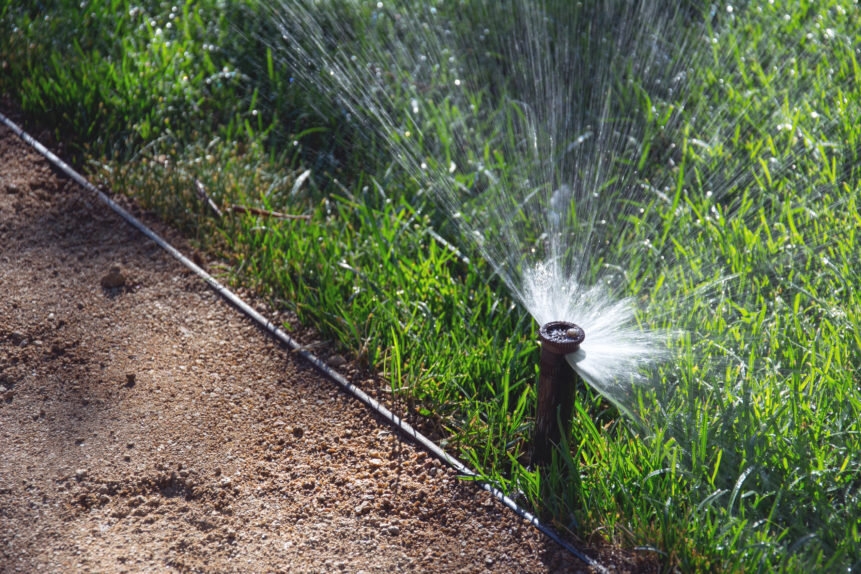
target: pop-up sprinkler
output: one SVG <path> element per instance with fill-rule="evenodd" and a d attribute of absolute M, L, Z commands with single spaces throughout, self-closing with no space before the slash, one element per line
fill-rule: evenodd
<path fill-rule="evenodd" d="M 548 322 L 540 328 L 539 335 L 541 346 L 538 391 L 538 403 L 534 447 L 531 461 L 533 466 L 542 466 L 551 462 L 553 445 L 560 445 L 563 432 L 566 436 L 569 430 L 573 405 L 574 390 L 579 377 L 565 359 L 566 355 L 576 352 L 585 338 L 584 330 L 573 323 L 562 321 Z"/>

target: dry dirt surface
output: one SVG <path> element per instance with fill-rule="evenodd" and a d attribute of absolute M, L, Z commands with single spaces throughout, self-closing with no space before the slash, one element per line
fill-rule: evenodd
<path fill-rule="evenodd" d="M 458 479 L 451 470 L 402 439 L 364 407 L 260 331 L 195 277 L 88 193 L 54 172 L 48 163 L 0 125 L 0 572 L 569 572 L 588 571 L 579 562 L 474 485 Z M 616 571 L 639 571 L 644 565 L 639 557 L 604 548 L 596 556 Z M 183 241 L 164 227 L 158 229 L 182 249 Z M 348 363 L 341 368 L 346 374 L 357 373 Z"/>

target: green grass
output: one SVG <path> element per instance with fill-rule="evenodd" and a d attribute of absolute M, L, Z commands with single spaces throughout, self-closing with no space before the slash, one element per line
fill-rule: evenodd
<path fill-rule="evenodd" d="M 686 118 L 671 135 L 681 152 L 674 172 L 643 155 L 642 166 L 654 180 L 671 179 L 676 185 L 627 220 L 610 251 L 651 239 L 654 245 L 630 257 L 628 294 L 642 302 L 646 314 L 687 333 L 674 342 L 674 360 L 663 365 L 652 393 L 642 399 L 643 426 L 627 420 L 589 388 L 580 389 L 569 446 L 543 475 L 523 467 L 533 422 L 537 357 L 534 321 L 512 302 L 477 252 L 450 230 L 443 215 L 389 157 L 382 137 L 359 135 L 332 97 L 292 83 L 290 67 L 262 40 L 277 33 L 255 2 L 130 3 L 123 0 L 29 4 L 0 0 L 0 91 L 18 102 L 25 113 L 73 145 L 77 160 L 119 192 L 129 193 L 230 263 L 229 278 L 255 287 L 389 379 L 402 408 L 445 428 L 444 444 L 492 480 L 512 490 L 560 528 L 586 539 L 598 533 L 624 545 L 656 547 L 666 569 L 740 571 L 838 571 L 861 564 L 861 293 L 861 191 L 858 172 L 860 79 L 857 5 L 848 2 L 764 4 L 737 22 L 719 18 L 726 42 L 704 52 L 688 101 L 722 109 L 713 117 Z M 198 180 L 218 205 L 237 204 L 311 216 L 295 221 L 229 213 L 217 219 L 194 191 Z M 652 114 L 652 146 L 661 146 L 662 119 L 675 103 L 669 98 L 638 102 Z M 447 141 L 443 128 L 457 111 L 437 110 L 438 141 Z M 693 141 L 714 128 L 725 137 L 704 149 Z M 469 258 L 468 264 L 431 230 L 441 232 Z M 476 93 L 477 106 L 490 106 L 493 98 Z"/>

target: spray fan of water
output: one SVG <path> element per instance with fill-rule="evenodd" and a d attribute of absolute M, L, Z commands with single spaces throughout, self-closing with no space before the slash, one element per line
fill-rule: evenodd
<path fill-rule="evenodd" d="M 820 135 L 829 133 L 828 121 L 813 122 L 818 134 L 791 117 L 799 111 L 786 97 L 801 97 L 804 86 L 792 85 L 775 94 L 773 108 L 755 111 L 732 106 L 732 98 L 710 98 L 731 82 L 699 75 L 700 64 L 735 48 L 718 31 L 723 20 L 734 21 L 733 7 L 709 14 L 663 2 L 509 2 L 442 3 L 317 1 L 280 4 L 274 11 L 283 39 L 276 46 L 298 76 L 333 95 L 348 120 L 364 124 L 386 138 L 394 158 L 449 214 L 464 241 L 473 242 L 515 298 L 539 322 L 570 320 L 585 328 L 586 342 L 568 360 L 586 381 L 630 416 L 638 411 L 638 393 L 647 389 L 655 370 L 672 352 L 674 338 L 693 326 L 680 322 L 679 306 L 706 295 L 718 306 L 739 272 L 717 261 L 680 261 L 679 244 L 695 238 L 696 230 L 683 229 L 694 208 L 708 211 L 692 219 L 721 222 L 742 211 L 747 191 L 760 181 L 743 159 L 726 151 L 727 141 L 764 128 L 803 134 L 769 164 L 769 178 L 799 179 L 794 163 L 835 144 Z M 798 62 L 792 54 L 768 53 L 755 46 L 742 53 L 761 74 L 787 75 Z"/>
<path fill-rule="evenodd" d="M 516 301 L 540 324 L 563 319 L 581 325 L 586 335 L 579 351 L 566 357 L 583 379 L 638 424 L 613 427 L 620 437 L 583 436 L 576 457 L 593 465 L 580 475 L 592 485 L 579 489 L 561 479 L 550 488 L 549 502 L 568 497 L 553 513 L 564 520 L 573 507 L 602 508 L 601 527 L 625 514 L 652 537 L 654 521 L 665 521 L 663 546 L 693 542 L 728 557 L 728 569 L 783 563 L 788 554 L 810 551 L 811 563 L 855 564 L 859 551 L 845 525 L 857 524 L 859 512 L 861 389 L 857 381 L 861 324 L 861 254 L 854 243 L 861 234 L 861 147 L 859 11 L 850 1 L 794 10 L 795 3 L 765 2 L 703 7 L 656 1 L 583 2 L 519 0 L 427 3 L 323 0 L 279 3 L 270 11 L 282 35 L 270 42 L 297 80 L 330 98 L 344 121 L 383 140 L 390 156 L 449 216 L 441 233 L 482 256 Z M 513 468 L 511 483 L 535 486 L 533 474 Z M 749 562 L 731 557 L 753 553 L 761 557 Z"/>

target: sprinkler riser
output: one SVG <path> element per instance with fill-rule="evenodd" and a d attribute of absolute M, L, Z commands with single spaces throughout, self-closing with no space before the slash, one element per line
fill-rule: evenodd
<path fill-rule="evenodd" d="M 538 400 L 536 423 L 531 462 L 533 466 L 545 466 L 551 462 L 553 448 L 561 443 L 563 434 L 566 438 L 570 428 L 574 397 L 574 393 L 579 377 L 567 362 L 566 355 L 577 351 L 585 336 L 582 330 L 574 324 L 563 322 L 553 322 L 543 325 L 539 333 L 542 345 L 539 363 Z"/>

